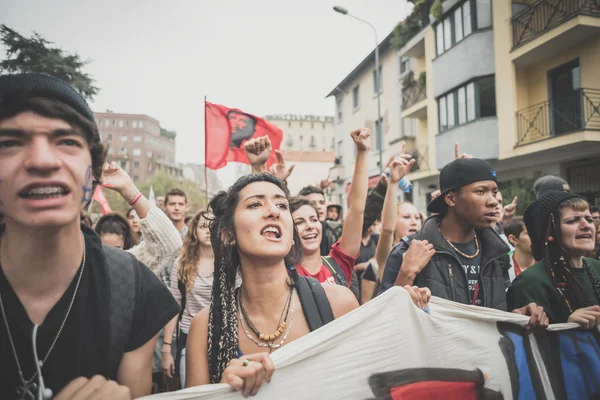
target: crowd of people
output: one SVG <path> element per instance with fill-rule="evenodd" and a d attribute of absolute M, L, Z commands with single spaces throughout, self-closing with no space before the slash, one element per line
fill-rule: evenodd
<path fill-rule="evenodd" d="M 174 187 L 154 203 L 141 194 L 128 174 L 115 163 L 108 164 L 93 113 L 83 98 L 69 84 L 42 74 L 0 75 L 0 377 L 0 392 L 3 398 L 40 399 L 129 399 L 161 391 L 223 382 L 246 395 L 255 395 L 276 370 L 269 354 L 355 309 L 394 286 L 404 288 L 417 308 L 428 314 L 431 295 L 469 305 L 529 315 L 528 329 L 546 328 L 550 323 L 573 322 L 588 330 L 600 325 L 599 210 L 570 190 L 567 182 L 557 177 L 542 177 L 534 187 L 536 198 L 521 217 L 516 215 L 517 198 L 504 206 L 493 167 L 487 162 L 456 151 L 456 159 L 440 170 L 440 189 L 424 212 L 409 202 L 398 203 L 399 184 L 416 162 L 403 150 L 389 161 L 376 187 L 368 189 L 368 156 L 371 140 L 368 128 L 350 132 L 357 153 L 346 207 L 327 203 L 323 187 L 309 186 L 292 196 L 286 185 L 294 170 L 264 136 L 243 143 L 252 172 L 212 198 L 206 209 L 188 216 L 188 199 L 182 190 Z M 94 221 L 84 211 L 97 184 L 118 192 L 131 207 L 125 215 L 111 212 Z M 267 172 L 266 163 L 274 150 L 278 161 Z"/>

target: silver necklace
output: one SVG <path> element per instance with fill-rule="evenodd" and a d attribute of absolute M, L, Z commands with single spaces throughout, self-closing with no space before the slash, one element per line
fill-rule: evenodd
<path fill-rule="evenodd" d="M 295 298 L 292 293 L 290 317 L 289 323 L 283 336 L 281 342 L 277 343 L 265 343 L 261 342 L 254 338 L 250 332 L 249 332 L 244 320 L 243 316 L 241 315 L 241 311 L 239 291 L 238 292 L 238 316 L 241 322 L 244 331 L 247 337 L 258 346 L 267 348 L 271 349 L 275 349 L 279 348 L 283 346 L 291 330 L 295 308 Z M 295 288 L 292 290 L 295 291 Z"/>
<path fill-rule="evenodd" d="M 77 295 L 83 272 L 86 262 L 86 249 L 85 238 L 82 232 L 83 243 L 84 241 L 83 258 L 75 290 L 66 314 L 56 335 L 51 345 L 42 361 L 39 362 L 39 368 L 30 379 L 25 380 L 10 330 L 2 300 L 2 297 L 0 293 L 0 308 L 13 353 L 17 366 L 20 379 L 22 383 L 17 389 L 17 394 L 19 399 L 36 399 L 34 394 L 37 390 L 37 385 L 33 382 L 36 377 L 48 358 L 62 332 L 64 326 L 67 320 Z"/>

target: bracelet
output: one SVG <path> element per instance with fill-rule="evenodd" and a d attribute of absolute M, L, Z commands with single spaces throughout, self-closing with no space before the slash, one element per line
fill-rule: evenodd
<path fill-rule="evenodd" d="M 140 192 L 138 192 L 138 193 L 129 203 L 130 206 L 132 206 L 141 198 L 143 194 Z"/>
<path fill-rule="evenodd" d="M 172 345 L 172 343 L 164 342 L 163 341 L 163 345 Z"/>

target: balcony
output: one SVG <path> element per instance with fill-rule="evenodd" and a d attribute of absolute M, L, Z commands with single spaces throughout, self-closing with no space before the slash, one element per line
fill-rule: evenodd
<path fill-rule="evenodd" d="M 528 65 L 560 53 L 579 44 L 591 37 L 600 33 L 600 5 L 597 0 L 539 0 L 513 16 L 511 20 L 512 30 L 512 51 L 511 55 L 514 62 L 519 65 Z"/>
<path fill-rule="evenodd" d="M 422 72 L 417 80 L 415 80 L 413 72 L 411 72 L 404 78 L 402 92 L 402 118 L 425 118 L 427 114 L 427 105 L 425 101 L 427 95 L 426 80 L 426 76 L 425 72 Z"/>
<path fill-rule="evenodd" d="M 555 100 L 546 101 L 526 108 L 517 112 L 517 131 L 518 135 L 517 146 L 523 145 L 574 132 L 587 130 L 592 131 L 600 131 L 600 89 L 580 89 L 573 92 L 571 96 Z"/>
<path fill-rule="evenodd" d="M 430 169 L 428 159 L 429 161 L 428 148 L 429 147 L 425 146 L 421 149 L 417 149 L 411 154 L 414 160 L 415 158 L 415 163 L 411 170 L 413 172 L 422 171 L 426 171 Z"/>

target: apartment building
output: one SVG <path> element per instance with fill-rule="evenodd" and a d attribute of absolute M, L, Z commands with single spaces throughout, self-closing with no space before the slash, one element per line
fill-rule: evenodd
<path fill-rule="evenodd" d="M 296 194 L 305 186 L 318 184 L 321 180 L 327 178 L 334 163 L 335 157 L 334 153 L 335 143 L 334 117 L 330 116 L 300 115 L 287 114 L 283 115 L 266 115 L 264 119 L 280 128 L 284 134 L 280 149 L 289 164 L 296 164 L 292 177 L 288 182 L 288 188 L 292 194 Z M 329 199 L 331 199 L 331 191 L 329 191 Z"/>
<path fill-rule="evenodd" d="M 158 171 L 162 170 L 177 178 L 182 180 L 183 172 L 181 167 L 175 160 L 175 150 L 176 134 L 160 127 L 159 121 L 146 115 L 115 113 L 111 111 L 94 113 L 102 140 L 108 146 L 108 162 L 116 161 L 132 178 L 137 183 L 144 182 Z"/>
<path fill-rule="evenodd" d="M 500 182 L 522 177 L 530 178 L 550 174 L 563 177 L 571 184 L 572 190 L 586 197 L 591 203 L 600 205 L 600 182 L 596 178 L 600 173 L 600 41 L 600 7 L 597 2 L 585 0 L 548 0 L 526 1 L 498 0 L 445 0 L 441 18 L 423 29 L 397 51 L 388 51 L 383 63 L 385 93 L 390 83 L 384 72 L 398 67 L 397 92 L 401 93 L 399 107 L 391 107 L 387 116 L 392 131 L 399 132 L 405 139 L 413 137 L 413 150 L 419 162 L 419 169 L 408 176 L 413 182 L 412 202 L 423 211 L 438 183 L 439 170 L 454 159 L 454 145 L 458 144 L 461 151 L 489 161 L 497 171 Z M 338 102 L 336 124 L 341 125 L 349 111 Z M 386 141 L 390 153 L 397 151 L 392 141 Z M 347 100 L 342 91 L 334 91 L 342 102 Z M 338 145 L 339 155 L 350 142 Z M 382 105 L 393 101 L 382 97 Z"/>
<path fill-rule="evenodd" d="M 326 96 L 334 97 L 336 106 L 335 121 L 335 166 L 332 170 L 331 178 L 334 183 L 333 193 L 337 204 L 345 205 L 351 181 L 355 160 L 355 147 L 349 135 L 352 130 L 363 127 L 371 128 L 372 136 L 371 150 L 368 163 L 369 169 L 369 187 L 376 185 L 380 174 L 380 152 L 384 166 L 393 154 L 399 152 L 402 140 L 407 141 L 407 151 L 415 153 L 415 129 L 411 126 L 404 126 L 400 116 L 400 110 L 402 101 L 401 68 L 398 53 L 391 45 L 392 32 L 379 44 L 380 68 L 380 82 L 376 81 L 375 64 L 375 51 L 373 51 Z M 377 94 L 380 90 L 381 118 L 378 121 Z M 382 148 L 380 148 L 377 138 L 380 133 L 382 137 Z"/>

